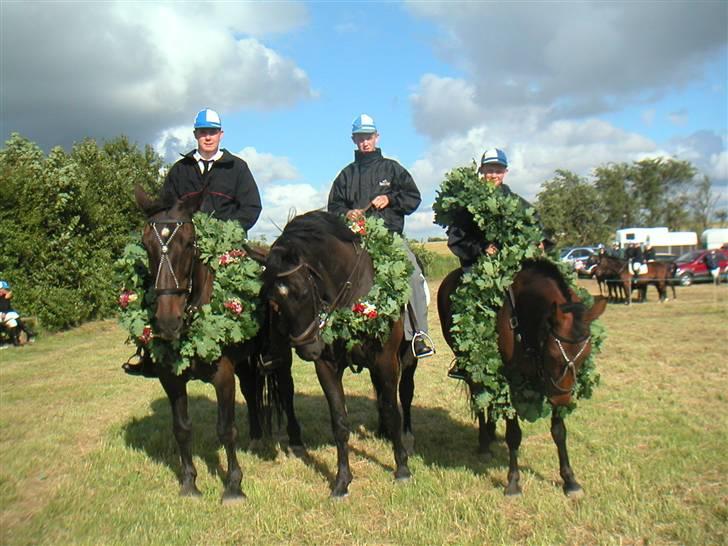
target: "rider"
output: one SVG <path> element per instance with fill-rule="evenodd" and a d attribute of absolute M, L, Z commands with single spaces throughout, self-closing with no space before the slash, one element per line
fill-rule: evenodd
<path fill-rule="evenodd" d="M 247 232 L 256 224 L 261 211 L 261 201 L 257 185 L 246 162 L 219 145 L 224 134 L 219 113 L 209 108 L 203 108 L 195 117 L 193 134 L 197 143 L 197 149 L 188 152 L 169 169 L 161 194 L 173 200 L 182 199 L 196 195 L 202 192 L 204 196 L 199 210 L 208 213 L 221 220 L 237 220 Z M 144 355 L 138 364 L 125 363 L 122 367 L 127 374 L 156 377 L 151 360 Z"/>
<path fill-rule="evenodd" d="M 644 256 L 644 262 L 656 262 L 656 252 L 654 248 L 651 244 L 648 238 L 645 245 Z"/>
<path fill-rule="evenodd" d="M 21 341 L 20 337 L 22 332 L 25 332 L 28 338 L 35 337 L 35 334 L 21 321 L 19 313 L 12 308 L 11 301 L 13 294 L 9 283 L 4 280 L 0 280 L 0 324 L 9 331 L 13 344 L 17 346 L 21 345 Z"/>
<path fill-rule="evenodd" d="M 448 241 L 447 246 L 459 259 L 463 273 L 468 273 L 483 254 L 490 256 L 496 255 L 500 247 L 500 241 L 486 241 L 482 232 L 475 222 L 471 213 L 463 208 L 461 213 L 447 229 Z M 508 172 L 508 161 L 505 152 L 498 148 L 489 148 L 483 153 L 478 171 L 479 177 L 486 182 L 495 186 L 504 196 L 515 195 L 526 209 L 532 205 L 515 193 L 503 182 Z M 466 379 L 466 373 L 458 366 L 457 361 L 448 372 L 448 376 L 455 379 Z M 552 246 L 552 242 L 544 235 L 540 248 Z"/>
<path fill-rule="evenodd" d="M 379 136 L 374 119 L 366 114 L 362 114 L 353 120 L 351 139 L 356 146 L 355 161 L 346 166 L 334 180 L 328 198 L 328 211 L 343 216 L 352 221 L 362 217 L 371 209 L 371 214 L 382 219 L 388 231 L 402 235 L 404 226 L 404 216 L 413 213 L 421 202 L 420 193 L 410 173 L 396 161 L 383 157 L 381 149 L 377 147 Z M 428 343 L 427 307 L 425 279 L 415 257 L 403 239 L 405 250 L 414 268 L 410 278 L 411 296 L 408 306 L 412 312 L 406 313 L 405 328 L 405 339 L 413 339 L 414 354 L 418 359 L 434 355 L 434 350 Z"/>
<path fill-rule="evenodd" d="M 640 275 L 639 274 L 641 267 L 644 262 L 644 258 L 642 250 L 640 246 L 637 243 L 631 242 L 625 253 L 625 258 L 629 261 L 630 272 L 636 275 Z"/>

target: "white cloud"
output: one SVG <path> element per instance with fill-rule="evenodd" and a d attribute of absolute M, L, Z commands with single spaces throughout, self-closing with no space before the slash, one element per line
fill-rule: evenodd
<path fill-rule="evenodd" d="M 67 144 L 86 136 L 101 138 L 117 136 L 121 132 L 143 142 L 151 142 L 171 126 L 190 125 L 195 112 L 202 106 L 212 106 L 222 113 L 244 109 L 261 110 L 284 107 L 315 96 L 305 72 L 294 63 L 264 45 L 257 37 L 272 32 L 283 32 L 297 27 L 306 21 L 306 7 L 298 3 L 275 4 L 243 3 L 91 3 L 90 4 L 44 3 L 4 3 L 1 32 L 3 87 L 3 130 L 20 132 L 42 145 Z"/>
<path fill-rule="evenodd" d="M 442 137 L 450 133 L 466 130 L 482 118 L 482 110 L 476 103 L 476 92 L 474 86 L 461 79 L 442 78 L 432 74 L 425 74 L 420 81 L 418 92 L 412 95 L 410 99 L 413 110 L 413 122 L 418 131 L 436 138 Z"/>
<path fill-rule="evenodd" d="M 326 206 L 328 194 L 310 185 L 311 184 L 271 184 L 261 189 L 261 195 L 263 210 L 259 220 L 250 233 L 251 238 L 260 238 L 264 236 L 270 243 L 278 236 L 288 220 L 294 216 L 313 210 L 319 209 Z"/>
<path fill-rule="evenodd" d="M 300 177 L 299 173 L 286 157 L 281 157 L 268 153 L 264 153 L 258 152 L 254 147 L 245 147 L 244 149 L 235 154 L 245 160 L 248 164 L 258 186 L 263 187 L 275 181 L 294 180 Z"/>

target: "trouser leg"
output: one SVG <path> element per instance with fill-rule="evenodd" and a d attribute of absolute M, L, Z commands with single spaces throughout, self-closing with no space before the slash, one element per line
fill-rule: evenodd
<path fill-rule="evenodd" d="M 425 279 L 413 253 L 405 242 L 404 247 L 408 257 L 414 268 L 409 280 L 411 291 L 409 303 L 412 309 L 413 313 L 405 312 L 405 339 L 411 339 L 416 331 L 428 333 L 427 314 L 427 304 Z M 413 323 L 411 315 L 414 315 L 414 325 Z"/>

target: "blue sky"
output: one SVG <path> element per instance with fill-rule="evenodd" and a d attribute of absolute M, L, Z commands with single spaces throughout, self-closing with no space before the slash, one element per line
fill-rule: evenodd
<path fill-rule="evenodd" d="M 0 107 L 3 141 L 15 130 L 47 149 L 92 137 L 100 141 L 124 134 L 141 144 L 151 143 L 169 160 L 192 147 L 191 122 L 197 110 L 210 105 L 224 118 L 224 146 L 247 160 L 262 192 L 264 211 L 252 235 L 273 237 L 294 208 L 298 213 L 323 206 L 332 180 L 354 155 L 349 131 L 352 119 L 363 111 L 377 119 L 383 153 L 400 161 L 412 173 L 424 196 L 420 209 L 408 219 L 406 233 L 414 238 L 443 233 L 432 222 L 431 203 L 446 170 L 468 163 L 490 145 L 505 148 L 511 163 L 508 184 L 531 200 L 556 169 L 568 169 L 587 177 L 597 165 L 662 156 L 689 160 L 712 179 L 722 207 L 728 207 L 728 3 L 722 1 L 622 2 L 225 2 L 18 2 L 0 1 Z"/>

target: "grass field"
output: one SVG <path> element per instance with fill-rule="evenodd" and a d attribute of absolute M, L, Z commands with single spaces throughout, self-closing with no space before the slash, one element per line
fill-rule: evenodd
<path fill-rule="evenodd" d="M 303 458 L 287 455 L 281 444 L 272 442 L 256 453 L 249 453 L 244 405 L 238 402 L 239 450 L 247 502 L 221 507 L 223 451 L 216 442 L 214 390 L 201 382 L 191 384 L 191 414 L 195 425 L 194 451 L 202 499 L 179 498 L 179 464 L 167 400 L 157 381 L 125 376 L 118 366 L 131 352 L 114 321 L 98 322 L 40 340 L 23 348 L 0 351 L 0 544 L 452 544 L 728 544 L 728 358 L 728 286 L 700 285 L 678 290 L 678 299 L 660 305 L 653 290 L 646 305 L 610 305 L 602 319 L 610 334 L 598 363 L 603 384 L 567 421 L 571 463 L 587 495 L 579 501 L 568 500 L 561 491 L 555 450 L 546 421 L 525 425 L 521 453 L 523 496 L 504 498 L 508 450 L 499 440 L 493 461 L 483 461 L 477 453 L 476 428 L 469 414 L 466 396 L 458 382 L 445 378 L 451 355 L 440 334 L 434 307 L 429 318 L 439 353 L 419 365 L 413 415 L 418 450 L 409 463 L 415 477 L 405 484 L 393 481 L 393 456 L 388 443 L 373 436 L 376 420 L 368 376 L 346 374 L 354 478 L 348 498 L 340 502 L 329 499 L 330 483 L 335 473 L 335 455 L 327 406 L 310 364 L 296 361 L 297 408 L 309 454 Z M 592 281 L 582 281 L 594 293 Z"/>

